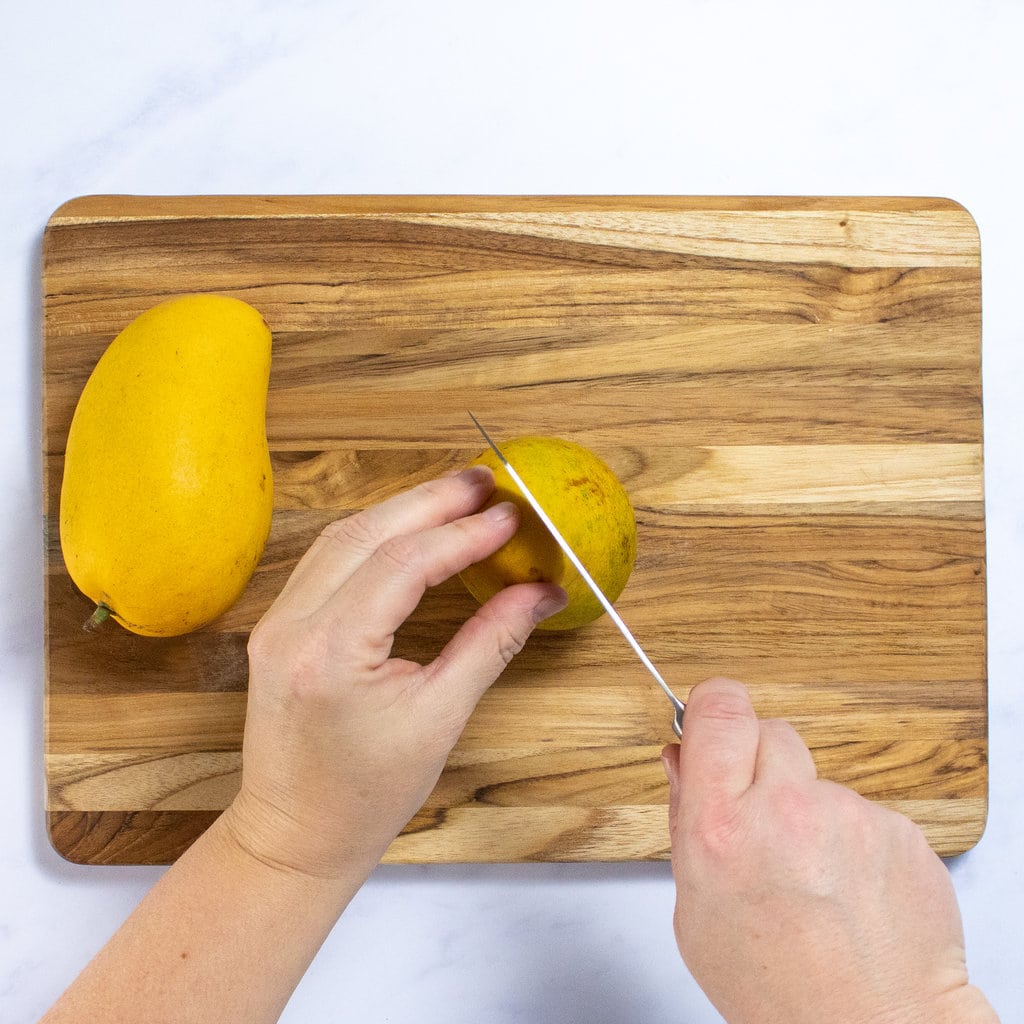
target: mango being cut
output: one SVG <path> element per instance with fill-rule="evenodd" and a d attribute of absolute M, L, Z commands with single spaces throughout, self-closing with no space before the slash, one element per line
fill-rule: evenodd
<path fill-rule="evenodd" d="M 502 443 L 504 453 L 609 601 L 613 602 L 621 595 L 634 566 L 637 549 L 635 514 L 627 492 L 610 467 L 592 451 L 574 442 L 548 436 L 524 436 Z M 460 573 L 461 581 L 481 604 L 507 585 L 534 581 L 555 582 L 565 590 L 570 601 L 565 609 L 540 623 L 539 630 L 567 630 L 586 625 L 603 615 L 603 608 L 521 493 L 495 454 L 489 448 L 471 463 L 487 465 L 494 471 L 496 490 L 486 505 L 508 500 L 519 506 L 520 524 L 515 535 L 498 551 Z"/>
<path fill-rule="evenodd" d="M 166 301 L 143 313 L 120 332 L 100 358 L 80 395 L 68 436 L 60 503 L 60 537 L 64 559 L 72 580 L 98 607 L 94 622 L 109 614 L 130 631 L 147 636 L 175 636 L 195 630 L 219 616 L 239 598 L 261 557 L 272 520 L 273 485 L 265 422 L 272 335 L 258 311 L 238 299 L 215 295 L 189 295 Z"/>

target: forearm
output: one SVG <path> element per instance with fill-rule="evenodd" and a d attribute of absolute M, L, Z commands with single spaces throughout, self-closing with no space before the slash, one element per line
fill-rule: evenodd
<path fill-rule="evenodd" d="M 223 815 L 162 878 L 44 1019 L 45 1024 L 101 1020 L 114 1024 L 139 1021 L 242 1022 L 253 1024 L 276 1021 L 326 936 L 364 879 L 362 872 L 342 881 L 313 879 L 261 862 L 235 841 L 228 821 Z"/>

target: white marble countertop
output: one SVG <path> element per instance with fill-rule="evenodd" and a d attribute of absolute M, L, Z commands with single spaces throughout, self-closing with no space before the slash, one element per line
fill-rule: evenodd
<path fill-rule="evenodd" d="M 1021 458 L 1024 331 L 1020 314 L 1024 79 L 1019 70 L 1024 7 L 1015 0 L 964 2 L 864 0 L 852 5 L 695 0 L 610 6 L 553 0 L 512 4 L 327 0 L 182 0 L 162 6 L 115 0 L 89 4 L 42 0 L 6 8 L 1 46 L 0 275 L 0 443 L 8 481 L 0 494 L 0 805 L 7 807 L 0 857 L 0 1017 L 9 1022 L 32 1021 L 49 1005 L 160 874 L 160 869 L 72 867 L 51 852 L 44 834 L 41 754 L 42 642 L 39 263 L 42 227 L 57 204 L 82 193 L 582 193 L 943 195 L 962 201 L 977 219 L 982 237 L 991 733 L 989 827 L 978 848 L 949 865 L 964 915 L 971 971 L 1008 1022 L 1024 1015 L 1019 948 L 1024 906 L 1024 767 L 1020 681 L 1024 666 L 1024 475 Z M 641 1024 L 719 1020 L 677 958 L 671 927 L 673 888 L 667 864 L 392 867 L 377 871 L 335 930 L 285 1012 L 285 1021 L 442 1022 Z"/>

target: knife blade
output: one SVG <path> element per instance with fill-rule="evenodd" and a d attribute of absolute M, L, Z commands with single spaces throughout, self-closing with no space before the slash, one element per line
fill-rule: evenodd
<path fill-rule="evenodd" d="M 678 699 L 628 627 L 544 509 L 506 457 L 472 412 L 467 410 L 471 419 L 520 492 L 601 605 L 606 613 L 668 698 L 674 709 L 672 727 L 676 737 L 681 737 L 683 715 L 685 710 L 685 703 Z"/>

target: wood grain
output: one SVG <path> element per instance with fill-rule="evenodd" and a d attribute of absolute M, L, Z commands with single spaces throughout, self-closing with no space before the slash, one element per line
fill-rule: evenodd
<path fill-rule="evenodd" d="M 982 835 L 987 807 L 985 544 L 980 366 L 980 271 L 977 229 L 967 212 L 950 200 L 913 198 L 98 196 L 72 200 L 50 218 L 43 247 L 43 447 L 47 544 L 46 769 L 51 842 L 66 858 L 89 863 L 161 863 L 174 859 L 204 830 L 237 791 L 246 685 L 245 638 L 307 546 L 326 523 L 469 460 L 480 448 L 465 410 L 471 407 L 499 438 L 538 432 L 570 437 L 599 451 L 623 479 L 637 510 L 640 556 L 619 608 L 678 691 L 722 672 L 749 681 L 759 713 L 791 719 L 811 748 L 821 773 L 912 816 L 944 856 L 965 851 Z M 81 388 L 104 347 L 129 320 L 164 297 L 192 290 L 228 292 L 259 307 L 275 334 L 267 423 L 275 474 L 275 517 L 265 556 L 241 600 L 214 625 L 186 637 L 155 641 L 115 629 L 88 636 L 80 628 L 90 609 L 64 570 L 56 526 L 66 432 Z M 480 703 L 431 798 L 387 854 L 391 861 L 623 860 L 667 857 L 666 788 L 657 753 L 671 737 L 669 708 L 612 627 L 601 621 L 574 635 L 537 635 Z M 397 654 L 428 659 L 473 608 L 457 580 L 432 590 L 396 639 Z"/>

